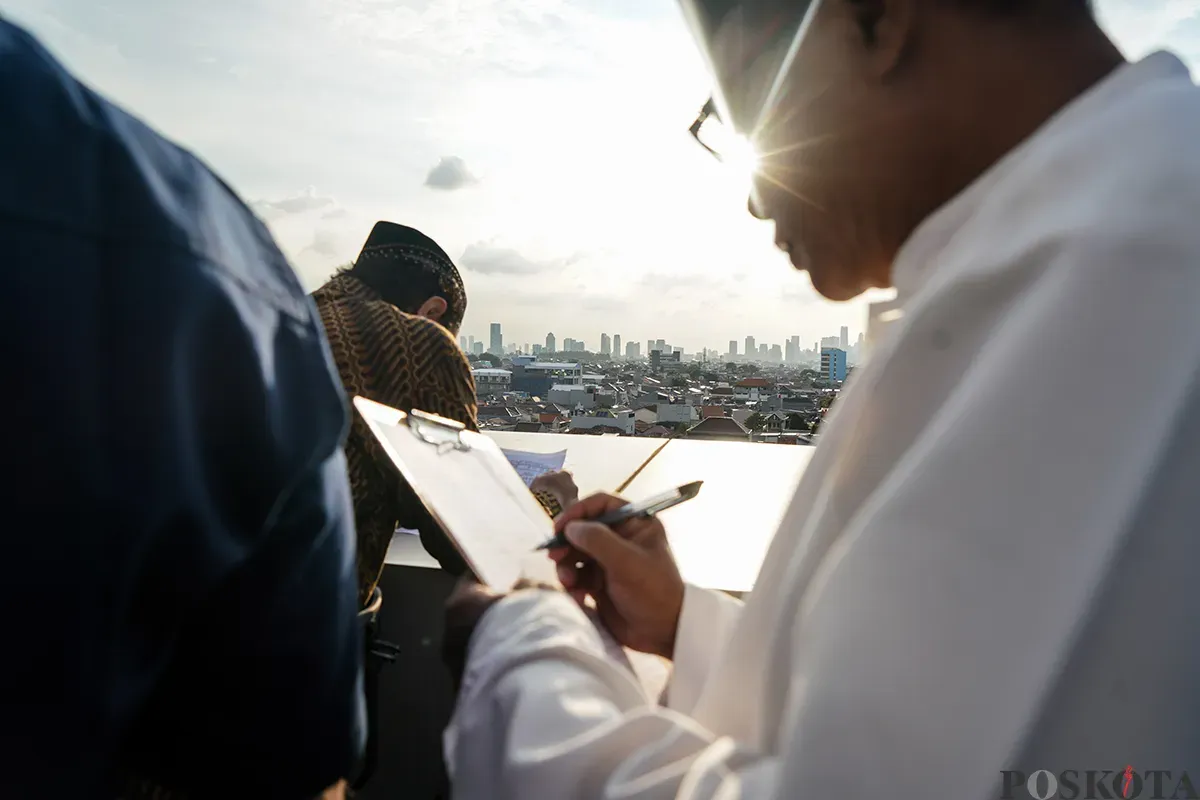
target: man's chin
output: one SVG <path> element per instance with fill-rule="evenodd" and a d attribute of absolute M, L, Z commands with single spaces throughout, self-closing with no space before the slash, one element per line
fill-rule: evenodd
<path fill-rule="evenodd" d="M 793 264 L 800 270 L 808 273 L 815 291 L 825 299 L 835 302 L 843 302 L 851 300 L 863 294 L 869 287 L 862 285 L 857 281 L 849 280 L 850 276 L 838 270 L 823 269 L 817 265 L 802 265 L 793 260 Z"/>

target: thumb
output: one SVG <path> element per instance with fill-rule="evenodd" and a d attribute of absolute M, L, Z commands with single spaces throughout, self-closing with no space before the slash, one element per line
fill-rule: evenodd
<path fill-rule="evenodd" d="M 610 528 L 598 523 L 583 521 L 573 521 L 564 528 L 564 536 L 574 547 L 593 559 L 605 569 L 618 569 L 624 564 L 638 556 L 638 549 Z"/>

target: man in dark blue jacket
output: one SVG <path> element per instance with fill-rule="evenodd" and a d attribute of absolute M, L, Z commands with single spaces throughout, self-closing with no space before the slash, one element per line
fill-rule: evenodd
<path fill-rule="evenodd" d="M 229 188 L 199 161 L 77 82 L 24 32 L 0 20 L 0 351 L 5 372 L 2 389 L 4 552 L 0 582 L 0 631 L 6 639 L 0 675 L 0 758 L 9 797 L 113 797 L 125 775 L 136 774 L 193 797 L 224 794 L 311 798 L 350 772 L 362 746 L 361 635 L 358 629 L 353 520 L 341 444 L 348 416 L 318 318 L 270 235 Z"/>

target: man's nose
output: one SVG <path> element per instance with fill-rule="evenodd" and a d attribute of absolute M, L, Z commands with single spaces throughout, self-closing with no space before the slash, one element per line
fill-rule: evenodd
<path fill-rule="evenodd" d="M 751 216 L 759 220 L 768 219 L 760 209 L 760 205 L 756 200 L 755 194 L 751 193 L 747 200 L 747 209 Z"/>

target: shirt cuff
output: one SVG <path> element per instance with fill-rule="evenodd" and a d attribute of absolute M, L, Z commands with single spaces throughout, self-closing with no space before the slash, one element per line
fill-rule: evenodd
<path fill-rule="evenodd" d="M 742 602 L 722 592 L 700 588 L 689 584 L 685 585 L 684 598 L 676 638 L 673 673 L 667 690 L 666 705 L 670 708 L 687 714 L 695 707 L 713 664 L 728 638 L 743 606 Z"/>

